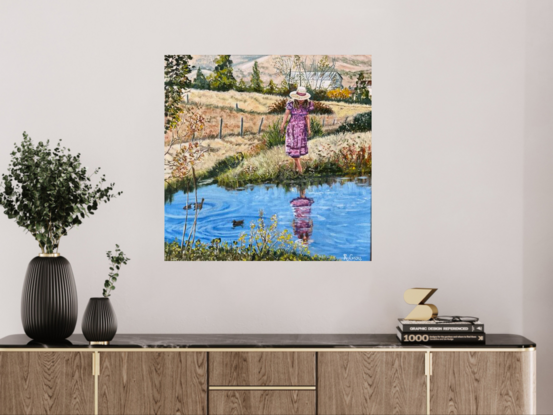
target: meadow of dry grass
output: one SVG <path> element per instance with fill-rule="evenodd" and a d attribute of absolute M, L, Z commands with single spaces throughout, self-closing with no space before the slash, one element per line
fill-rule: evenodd
<path fill-rule="evenodd" d="M 255 112 L 266 113 L 271 104 L 282 98 L 278 96 L 249 92 L 239 92 L 232 90 L 224 92 L 204 90 L 200 90 L 190 89 L 189 96 L 189 104 L 200 104 L 206 106 L 219 106 L 234 109 L 237 102 L 241 110 Z"/>
<path fill-rule="evenodd" d="M 201 112 L 205 119 L 205 129 L 195 138 L 199 139 L 214 138 L 219 138 L 220 119 L 223 118 L 223 137 L 239 135 L 241 119 L 243 119 L 244 135 L 257 134 L 262 117 L 263 119 L 263 131 L 283 114 L 267 114 L 269 106 L 283 97 L 247 92 L 229 91 L 225 92 L 198 90 L 191 89 L 189 93 L 189 105 L 201 108 Z M 312 115 L 321 121 L 325 118 L 325 133 L 329 133 L 338 126 L 358 113 L 366 112 L 371 110 L 371 106 L 367 105 L 343 103 L 342 102 L 324 101 L 333 109 L 334 114 L 324 116 L 320 115 Z M 170 140 L 166 135 L 166 143 Z M 235 110 L 238 103 L 239 111 Z"/>
<path fill-rule="evenodd" d="M 251 152 L 253 146 L 261 143 L 261 136 L 253 135 L 244 137 L 236 136 L 229 136 L 222 139 L 209 139 L 199 140 L 201 148 L 206 150 L 199 162 L 195 166 L 197 172 L 200 173 L 207 171 L 213 167 L 218 161 L 240 153 L 247 154 Z M 165 157 L 169 159 L 175 152 L 178 148 L 178 146 L 174 146 Z M 169 172 L 167 170 L 164 177 L 169 178 Z M 166 145 L 165 152 L 166 152 L 170 149 Z"/>
<path fill-rule="evenodd" d="M 192 89 L 189 93 L 189 104 L 199 104 L 204 106 L 223 107 L 234 110 L 237 103 L 240 109 L 249 112 L 255 112 L 263 114 L 267 113 L 269 106 L 284 97 L 279 96 L 248 92 L 238 92 L 233 90 L 225 92 L 202 90 L 196 90 Z M 333 109 L 334 113 L 333 115 L 339 118 L 353 115 L 372 110 L 370 105 L 330 101 L 323 101 Z"/>
<path fill-rule="evenodd" d="M 205 120 L 205 129 L 193 139 L 199 142 L 202 149 L 207 150 L 196 167 L 197 172 L 207 171 L 219 161 L 239 153 L 246 154 L 251 154 L 258 145 L 263 142 L 262 134 L 257 134 L 261 118 L 264 119 L 262 132 L 283 115 L 267 113 L 269 106 L 283 97 L 255 93 L 231 91 L 224 92 L 197 90 L 190 90 L 188 105 L 198 107 Z M 318 118 L 320 122 L 326 122 L 323 130 L 326 135 L 333 133 L 347 118 L 351 119 L 356 114 L 369 111 L 372 107 L 365 105 L 324 101 L 335 110 L 335 114 L 325 115 L 312 115 L 311 118 Z M 278 153 L 279 162 L 286 159 L 283 149 L 263 151 L 264 156 L 259 155 L 252 159 L 252 163 L 267 161 L 270 166 L 275 166 L 271 158 Z M 333 140 L 333 136 L 310 140 L 310 149 L 314 144 L 315 154 L 319 140 Z M 219 127 L 221 118 L 223 118 L 223 137 L 219 139 Z M 240 136 L 240 122 L 243 117 L 244 125 L 244 136 Z M 165 138 L 165 152 L 169 151 L 169 133 Z M 174 146 L 165 157 L 169 159 L 178 146 Z M 239 111 L 234 106 L 238 103 Z M 166 171 L 166 177 L 170 176 Z"/>

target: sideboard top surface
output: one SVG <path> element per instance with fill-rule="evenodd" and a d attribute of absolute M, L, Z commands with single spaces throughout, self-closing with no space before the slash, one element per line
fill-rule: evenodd
<path fill-rule="evenodd" d="M 308 348 L 322 349 L 343 348 L 400 348 L 404 349 L 461 348 L 479 349 L 514 348 L 535 348 L 536 344 L 523 336 L 511 334 L 486 334 L 486 344 L 460 344 L 456 343 L 428 345 L 412 345 L 400 343 L 395 334 L 118 334 L 108 346 L 90 346 L 82 334 L 74 334 L 65 341 L 56 343 L 45 343 L 33 340 L 23 334 L 6 336 L 0 340 L 0 349 L 15 348 L 93 348 L 97 349 L 138 348 L 191 348 L 196 349 L 211 348 L 215 349 L 240 348 Z"/>

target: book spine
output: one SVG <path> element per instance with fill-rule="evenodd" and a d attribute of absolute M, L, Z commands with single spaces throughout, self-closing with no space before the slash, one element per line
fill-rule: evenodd
<path fill-rule="evenodd" d="M 402 343 L 472 343 L 485 343 L 485 334 L 415 334 L 403 333 L 398 330 L 398 336 Z"/>
<path fill-rule="evenodd" d="M 450 325 L 442 325 L 438 324 L 428 325 L 424 325 L 420 324 L 414 325 L 402 324 L 402 332 L 448 332 L 471 333 L 484 333 L 484 324 L 464 325 L 460 324 Z"/>

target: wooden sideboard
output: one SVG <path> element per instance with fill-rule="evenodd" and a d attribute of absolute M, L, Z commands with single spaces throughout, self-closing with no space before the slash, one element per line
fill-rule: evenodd
<path fill-rule="evenodd" d="M 392 337 L 321 335 L 304 336 L 311 341 L 302 340 L 295 336 L 272 336 L 271 342 L 259 336 L 232 336 L 232 343 L 225 342 L 225 336 L 169 336 L 167 341 L 136 341 L 138 336 L 118 336 L 112 345 L 90 347 L 77 334 L 65 345 L 17 344 L 13 336 L 0 340 L 0 414 L 177 414 L 208 415 L 247 414 L 263 415 L 416 414 L 533 414 L 536 408 L 535 381 L 536 349 L 533 343 L 519 336 L 488 337 L 487 346 L 459 348 L 402 346 Z"/>

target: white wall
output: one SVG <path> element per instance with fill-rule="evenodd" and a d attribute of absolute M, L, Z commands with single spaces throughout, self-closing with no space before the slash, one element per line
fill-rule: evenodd
<path fill-rule="evenodd" d="M 411 310 L 402 300 L 403 290 L 415 286 L 439 286 L 434 299 L 441 312 L 481 316 L 490 332 L 523 333 L 523 270 L 524 217 L 523 163 L 533 163 L 524 142 L 525 126 L 525 25 L 526 3 L 518 1 L 340 1 L 341 12 L 312 6 L 313 1 L 265 3 L 236 0 L 232 2 L 142 2 L 1 1 L 0 10 L 0 171 L 6 170 L 10 150 L 25 129 L 35 140 L 61 139 L 92 168 L 97 166 L 126 193 L 106 206 L 62 241 L 61 251 L 72 263 L 78 286 L 81 315 L 88 298 L 100 294 L 107 267 L 105 252 L 118 242 L 132 259 L 113 296 L 122 332 L 271 333 L 288 332 L 394 332 L 395 320 Z M 163 263 L 163 55 L 170 53 L 215 54 L 226 53 L 372 54 L 375 85 L 373 208 L 373 261 L 369 263 L 319 264 Z M 34 241 L 3 215 L 0 219 L 0 336 L 22 332 L 19 316 L 20 293 L 27 263 L 39 251 Z M 293 29 L 298 20 L 308 29 Z"/>
<path fill-rule="evenodd" d="M 528 1 L 526 18 L 527 26 L 526 51 L 526 90 L 524 168 L 524 317 L 524 334 L 538 343 L 538 412 L 548 414 L 553 413 L 553 397 L 550 392 L 553 381 L 553 335 L 549 322 L 553 313 L 553 256 L 551 256 L 553 229 L 553 79 L 553 1 Z"/>

